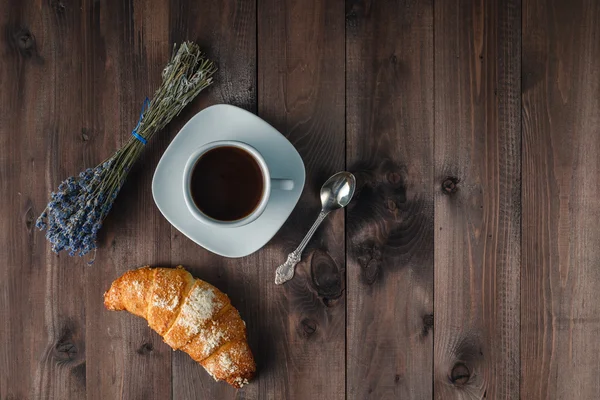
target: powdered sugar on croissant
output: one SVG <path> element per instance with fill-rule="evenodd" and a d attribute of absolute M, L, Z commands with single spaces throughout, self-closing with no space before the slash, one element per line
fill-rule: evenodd
<path fill-rule="evenodd" d="M 181 349 L 202 365 L 217 380 L 224 380 L 236 388 L 241 387 L 254 377 L 255 364 L 247 342 L 245 325 L 238 312 L 231 304 L 227 296 L 213 286 L 199 279 L 195 279 L 181 266 L 175 269 L 145 267 L 129 271 L 115 281 L 104 296 L 105 307 L 110 310 L 126 310 L 148 320 L 149 326 L 161 335 L 166 343 L 174 349 Z"/>

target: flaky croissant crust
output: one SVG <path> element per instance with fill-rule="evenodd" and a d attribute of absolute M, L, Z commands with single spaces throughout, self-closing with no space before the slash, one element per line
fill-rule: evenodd
<path fill-rule="evenodd" d="M 236 388 L 241 387 L 253 378 L 256 369 L 254 359 L 247 343 L 246 327 L 238 312 L 231 304 L 228 297 L 212 285 L 195 278 L 181 266 L 174 268 L 151 268 L 147 266 L 127 272 L 115 280 L 104 296 L 105 307 L 110 310 L 126 310 L 147 320 L 150 327 L 162 336 L 165 342 L 173 348 L 185 351 L 196 361 L 200 363 L 215 380 L 224 380 Z"/>

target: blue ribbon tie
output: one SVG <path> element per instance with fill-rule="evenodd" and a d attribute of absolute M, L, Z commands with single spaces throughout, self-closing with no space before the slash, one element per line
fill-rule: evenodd
<path fill-rule="evenodd" d="M 148 97 L 146 97 L 143 104 L 142 110 L 141 110 L 138 122 L 136 126 L 132 132 L 132 136 L 133 136 L 144 145 L 148 144 L 147 143 L 147 140 L 137 132 L 140 126 L 145 112 L 149 106 L 150 105 L 150 101 Z"/>

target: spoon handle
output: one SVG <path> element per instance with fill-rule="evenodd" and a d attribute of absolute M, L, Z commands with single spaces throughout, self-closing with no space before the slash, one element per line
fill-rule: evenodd
<path fill-rule="evenodd" d="M 293 278 L 296 264 L 301 260 L 301 255 L 306 246 L 320 225 L 329 213 L 323 210 L 322 209 L 316 220 L 299 245 L 293 252 L 288 255 L 286 262 L 278 267 L 276 271 L 275 283 L 279 285 L 292 279 Z"/>

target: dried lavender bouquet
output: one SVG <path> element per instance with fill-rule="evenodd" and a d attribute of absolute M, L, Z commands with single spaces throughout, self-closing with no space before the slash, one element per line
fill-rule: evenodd
<path fill-rule="evenodd" d="M 151 101 L 146 99 L 140 118 L 129 140 L 114 155 L 95 167 L 86 169 L 77 176 L 70 177 L 60 184 L 57 191 L 52 193 L 47 207 L 37 220 L 36 225 L 40 230 L 46 229 L 46 237 L 52 245 L 52 250 L 57 253 L 63 250 L 69 251 L 70 256 L 78 255 L 82 256 L 97 248 L 96 239 L 104 219 L 108 214 L 132 166 L 139 157 L 145 144 L 152 138 L 155 133 L 161 130 L 191 101 L 204 89 L 212 83 L 212 76 L 216 70 L 214 64 L 203 55 L 196 43 L 186 41 L 174 50 L 172 58 L 162 72 L 162 83 Z"/>

